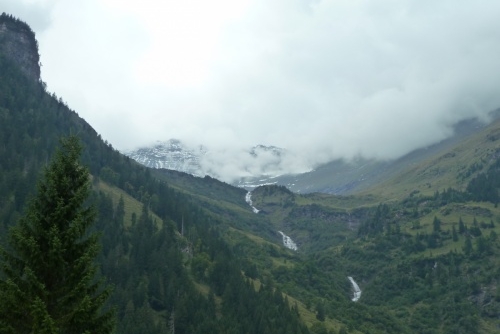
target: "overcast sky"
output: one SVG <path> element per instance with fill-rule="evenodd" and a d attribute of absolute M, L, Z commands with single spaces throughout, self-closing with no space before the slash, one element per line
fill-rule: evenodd
<path fill-rule="evenodd" d="M 0 10 L 10 13 L 31 25 L 39 39 L 43 78 L 50 90 L 62 98 L 116 148 L 123 150 L 146 145 L 158 140 L 177 138 L 187 142 L 230 151 L 259 144 L 272 145 L 287 148 L 306 165 L 343 157 L 361 156 L 391 159 L 449 136 L 453 124 L 468 117 L 483 116 L 500 105 L 500 0 L 434 0 L 176 0 L 0 0 Z"/>

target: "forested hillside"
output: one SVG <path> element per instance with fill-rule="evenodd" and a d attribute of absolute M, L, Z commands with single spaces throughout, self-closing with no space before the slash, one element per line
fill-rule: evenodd
<path fill-rule="evenodd" d="M 200 178 L 178 172 L 147 169 L 122 155 L 106 142 L 60 98 L 47 92 L 43 83 L 26 76 L 16 63 L 4 55 L 0 38 L 0 244 L 5 245 L 9 227 L 17 223 L 34 191 L 41 170 L 51 160 L 61 137 L 73 134 L 83 143 L 82 163 L 90 169 L 93 191 L 89 202 L 99 210 L 94 230 L 101 233 L 102 248 L 97 260 L 100 275 L 114 288 L 108 306 L 116 308 L 117 333 L 442 333 L 491 333 L 500 330 L 499 254 L 500 212 L 498 207 L 500 159 L 498 148 L 481 160 L 471 160 L 463 170 L 461 190 L 448 187 L 430 194 L 413 188 L 400 198 L 386 198 L 371 194 L 344 197 L 321 194 L 300 195 L 278 186 L 259 187 L 250 194 L 257 214 L 245 199 L 246 191 L 208 177 Z M 493 128 L 482 139 L 494 144 L 500 139 Z M 297 251 L 284 247 L 283 233 L 297 244 Z M 357 283 L 362 292 L 359 300 L 354 298 L 354 288 L 349 276 Z M 2 19 L 27 29 L 24 23 L 4 15 Z M 425 177 L 419 176 L 425 187 Z"/>
<path fill-rule="evenodd" d="M 8 228 L 19 220 L 28 198 L 33 195 L 37 178 L 57 147 L 60 137 L 72 134 L 78 136 L 84 144 L 83 163 L 88 166 L 93 177 L 94 193 L 92 201 L 98 208 L 99 214 L 96 228 L 102 232 L 102 252 L 99 258 L 101 273 L 114 289 L 109 305 L 117 309 L 117 333 L 163 333 L 169 330 L 178 333 L 308 333 L 307 328 L 302 323 L 296 310 L 270 282 L 256 289 L 250 280 L 241 274 L 241 266 L 231 249 L 218 234 L 218 218 L 163 182 L 151 176 L 150 171 L 122 155 L 101 139 L 97 133 L 59 98 L 46 92 L 44 84 L 26 76 L 16 64 L 5 56 L 0 46 L 0 242 L 5 245 Z M 30 29 L 22 22 L 4 14 L 1 19 L 24 29 Z"/>

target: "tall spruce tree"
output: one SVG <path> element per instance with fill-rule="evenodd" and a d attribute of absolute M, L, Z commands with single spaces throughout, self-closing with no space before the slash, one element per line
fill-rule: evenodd
<path fill-rule="evenodd" d="M 112 311 L 102 309 L 110 293 L 109 288 L 103 287 L 102 280 L 96 280 L 96 266 L 94 262 L 99 250 L 99 235 L 88 231 L 95 219 L 95 209 L 87 204 L 87 198 L 91 190 L 88 170 L 80 164 L 81 144 L 75 136 L 61 139 L 61 146 L 50 164 L 44 171 L 43 178 L 37 183 L 37 195 L 29 202 L 25 214 L 10 231 L 8 248 L 0 248 L 2 273 L 0 277 L 0 333 L 108 333 L 114 330 L 114 315 Z"/>

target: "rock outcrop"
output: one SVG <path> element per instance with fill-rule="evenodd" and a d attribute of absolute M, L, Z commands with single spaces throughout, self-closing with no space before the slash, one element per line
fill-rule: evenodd
<path fill-rule="evenodd" d="M 22 72 L 35 81 L 40 81 L 40 59 L 38 51 L 38 44 L 36 40 L 34 32 L 31 29 L 25 22 L 21 21 L 6 13 L 2 13 L 0 16 L 0 53 L 18 65 Z"/>

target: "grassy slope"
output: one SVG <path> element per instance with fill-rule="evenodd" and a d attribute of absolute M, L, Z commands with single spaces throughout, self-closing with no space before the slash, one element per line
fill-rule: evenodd
<path fill-rule="evenodd" d="M 101 191 L 107 195 L 111 196 L 115 209 L 121 197 L 124 201 L 125 217 L 124 222 L 126 227 L 130 227 L 132 223 L 132 215 L 135 214 L 137 219 L 141 216 L 143 204 L 131 196 L 121 189 L 110 185 L 101 180 L 96 184 L 94 184 L 94 190 Z M 163 223 L 161 218 L 152 212 L 150 212 L 153 219 L 158 225 Z"/>
<path fill-rule="evenodd" d="M 485 236 L 489 236 L 490 231 L 494 231 L 500 235 L 500 209 L 491 203 L 484 203 L 470 202 L 468 203 L 453 203 L 432 211 L 419 219 L 421 223 L 421 228 L 417 230 L 413 229 L 410 222 L 403 224 L 402 231 L 413 235 L 424 232 L 431 234 L 433 229 L 433 221 L 435 216 L 442 221 L 441 227 L 442 231 L 447 231 L 451 234 L 453 225 L 458 231 L 458 223 L 460 218 L 467 227 L 471 227 L 475 218 L 479 224 L 484 223 L 489 224 L 492 220 L 496 226 L 492 229 L 488 228 L 482 230 Z M 447 240 L 442 247 L 434 249 L 427 249 L 421 254 L 415 254 L 415 256 L 433 257 L 451 252 L 463 253 L 464 238 L 460 238 L 455 243 L 451 240 Z"/>
<path fill-rule="evenodd" d="M 455 145 L 450 149 L 444 152 L 440 152 L 420 163 L 412 166 L 386 181 L 371 187 L 358 193 L 357 195 L 365 196 L 372 195 L 380 201 L 396 201 L 401 200 L 406 197 L 412 192 L 417 191 L 425 195 L 432 195 L 436 190 L 441 191 L 449 187 L 461 190 L 464 189 L 472 175 L 466 178 L 460 177 L 475 163 L 481 163 L 485 165 L 491 162 L 491 158 L 495 153 L 499 146 L 499 140 L 491 140 L 499 135 L 500 131 L 500 120 L 497 120 L 483 130 L 468 137 Z"/>
<path fill-rule="evenodd" d="M 169 186 L 181 192 L 190 196 L 192 200 L 203 208 L 207 210 L 224 223 L 223 226 L 235 228 L 243 231 L 247 231 L 257 236 L 264 238 L 269 241 L 276 242 L 280 240 L 275 229 L 269 222 L 268 217 L 254 214 L 251 207 L 245 200 L 246 190 L 232 186 L 228 184 L 209 177 L 201 178 L 174 171 L 164 170 L 158 170 L 154 173 L 169 184 Z"/>

